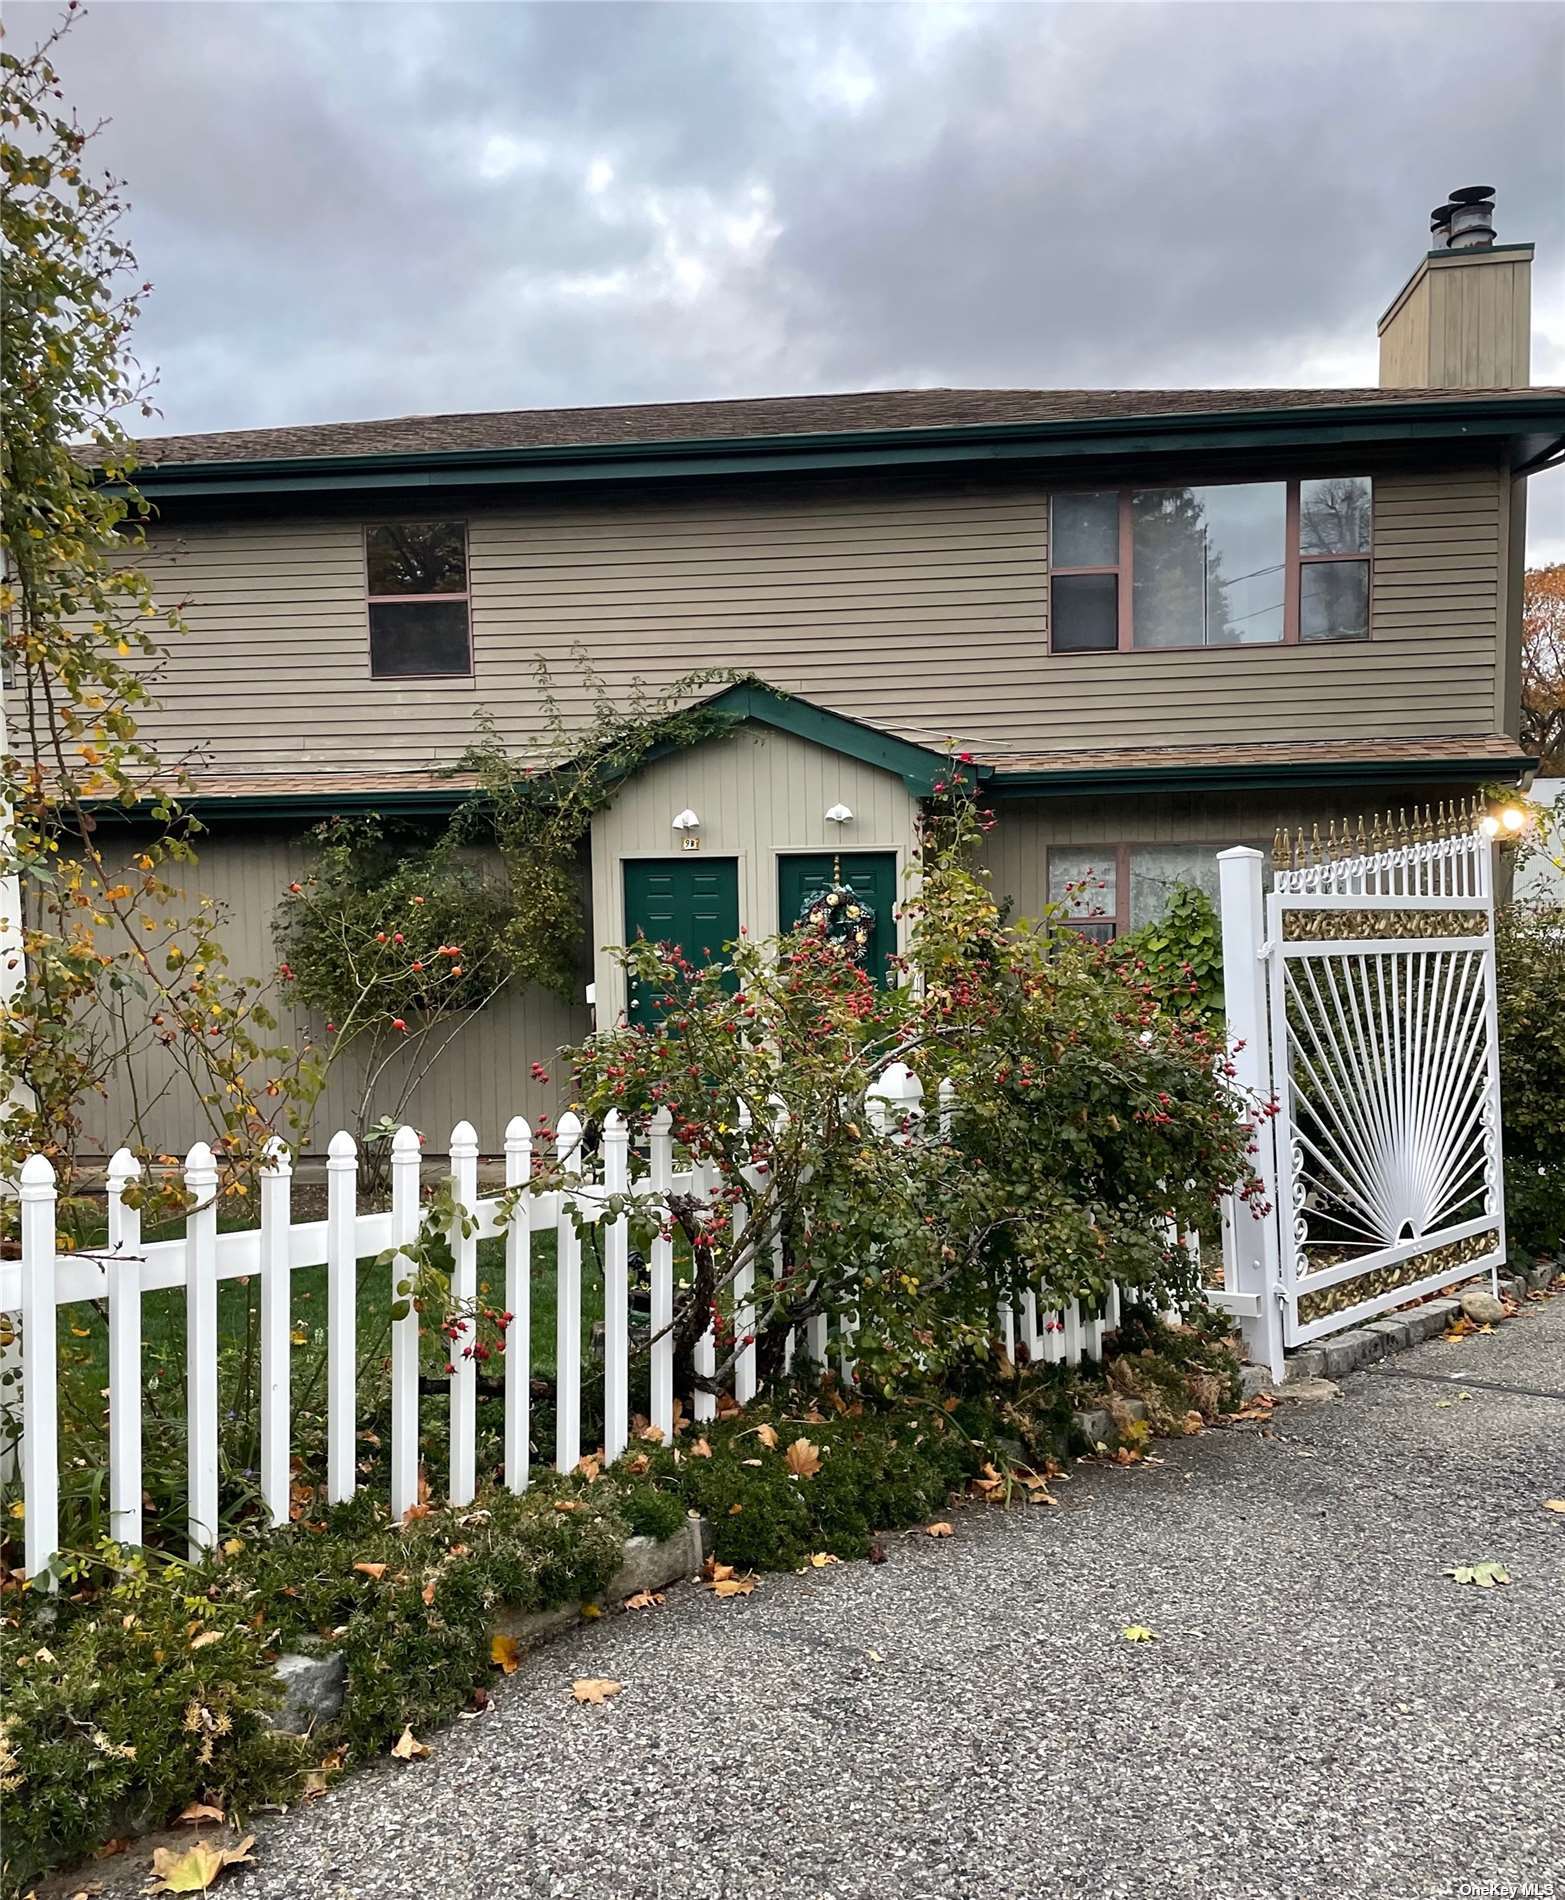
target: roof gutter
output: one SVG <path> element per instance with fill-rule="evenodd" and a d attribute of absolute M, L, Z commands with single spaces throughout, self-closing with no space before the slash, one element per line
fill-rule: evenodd
<path fill-rule="evenodd" d="M 1223 449 L 1540 438 L 1565 432 L 1565 396 L 1539 396 L 1347 405 L 1057 421 L 558 447 L 402 452 L 386 454 L 147 465 L 132 472 L 136 487 L 148 497 L 205 496 L 567 483 L 835 470 L 934 467 L 1065 460 Z"/>

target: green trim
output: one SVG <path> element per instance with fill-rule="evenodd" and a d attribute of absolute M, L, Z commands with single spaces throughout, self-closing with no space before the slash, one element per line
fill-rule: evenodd
<path fill-rule="evenodd" d="M 1538 761 L 1523 754 L 1501 757 L 1431 761 L 1310 762 L 1080 768 L 1061 771 L 1035 770 L 1008 772 L 998 767 L 987 789 L 991 798 L 1073 796 L 1091 793 L 1126 794 L 1147 791 L 1282 789 L 1360 784 L 1400 784 L 1472 783 L 1517 777 L 1536 768 Z"/>
<path fill-rule="evenodd" d="M 415 792 L 394 790 L 333 793 L 326 789 L 294 793 L 277 792 L 230 795 L 203 793 L 198 789 L 170 799 L 181 810 L 203 818 L 218 817 L 257 821 L 275 817 L 312 818 L 372 812 L 393 816 L 448 815 L 475 795 L 476 788 L 454 788 L 449 791 L 428 789 Z M 95 803 L 93 812 L 100 822 L 117 818 L 134 823 L 146 823 L 154 801 L 148 798 L 129 808 L 112 802 Z"/>
<path fill-rule="evenodd" d="M 408 490 L 746 475 L 751 474 L 1079 460 L 1087 457 L 1287 448 L 1529 437 L 1565 428 L 1565 396 L 1539 392 L 1536 396 L 1198 413 L 1185 415 L 1086 419 L 623 444 L 383 454 L 149 466 L 132 474 L 136 486 L 148 499 Z"/>
<path fill-rule="evenodd" d="M 713 713 L 736 726 L 746 723 L 768 726 L 900 777 L 912 796 L 931 797 L 935 784 L 949 776 L 953 762 L 947 754 L 926 748 L 864 723 L 755 681 L 733 685 L 701 704 L 699 710 Z M 672 753 L 677 747 L 668 743 L 650 748 L 641 764 Z M 986 765 L 966 766 L 980 781 L 989 778 L 994 768 Z"/>

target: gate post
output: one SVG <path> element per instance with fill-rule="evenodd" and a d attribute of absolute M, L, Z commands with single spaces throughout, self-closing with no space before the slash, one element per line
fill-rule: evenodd
<path fill-rule="evenodd" d="M 1273 1100 L 1282 1081 L 1274 1072 L 1268 1029 L 1269 1014 L 1265 958 L 1265 908 L 1262 852 L 1238 846 L 1218 854 L 1226 1024 L 1235 1084 L 1251 1115 L 1255 1104 Z M 1252 1165 L 1264 1188 L 1265 1213 L 1236 1195 L 1230 1201 L 1241 1292 L 1257 1296 L 1257 1313 L 1240 1315 L 1240 1329 L 1248 1356 L 1279 1380 L 1284 1374 L 1282 1292 L 1277 1223 L 1280 1211 L 1273 1118 L 1264 1116 L 1250 1122 L 1255 1148 Z"/>

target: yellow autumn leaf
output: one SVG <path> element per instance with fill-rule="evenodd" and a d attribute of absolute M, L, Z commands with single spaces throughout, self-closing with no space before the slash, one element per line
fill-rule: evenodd
<path fill-rule="evenodd" d="M 802 1436 L 789 1445 L 785 1455 L 790 1472 L 797 1478 L 803 1479 L 814 1476 L 821 1468 L 819 1448 L 810 1440 Z"/>
<path fill-rule="evenodd" d="M 157 1883 L 148 1890 L 152 1893 L 193 1893 L 209 1890 L 227 1867 L 240 1864 L 254 1864 L 249 1850 L 254 1844 L 254 1835 L 248 1835 L 235 1846 L 229 1847 L 198 1841 L 185 1850 L 159 1848 L 154 1851 L 151 1871 Z"/>
<path fill-rule="evenodd" d="M 1552 1498 L 1543 1501 L 1542 1508 L 1553 1513 L 1565 1514 L 1565 1498 Z"/>
<path fill-rule="evenodd" d="M 828 1552 L 819 1552 L 811 1555 L 808 1560 L 809 1566 L 817 1569 L 836 1564 L 841 1560 L 835 1555 Z"/>
<path fill-rule="evenodd" d="M 497 1634 L 491 1638 L 490 1651 L 491 1661 L 508 1676 L 515 1673 L 520 1663 L 522 1653 L 521 1644 L 515 1636 Z"/>
<path fill-rule="evenodd" d="M 582 1678 L 572 1682 L 572 1694 L 578 1704 L 602 1705 L 605 1701 L 621 1692 L 624 1684 L 612 1679 Z"/>
<path fill-rule="evenodd" d="M 223 1632 L 219 1630 L 206 1630 L 192 1639 L 190 1646 L 192 1651 L 198 1650 L 211 1644 L 222 1640 Z"/>
<path fill-rule="evenodd" d="M 712 1588 L 714 1595 L 720 1598 L 729 1598 L 752 1594 L 755 1590 L 757 1580 L 753 1575 L 741 1578 L 733 1577 L 721 1579 L 713 1583 Z"/>
<path fill-rule="evenodd" d="M 929 1524 L 925 1528 L 925 1535 L 934 1538 L 948 1538 L 954 1536 L 953 1527 L 949 1522 L 940 1521 Z"/>
<path fill-rule="evenodd" d="M 432 1752 L 429 1746 L 414 1736 L 410 1725 L 405 1725 L 402 1735 L 390 1750 L 391 1755 L 399 1760 L 409 1761 L 428 1757 Z"/>
<path fill-rule="evenodd" d="M 1138 1625 L 1132 1625 L 1124 1628 L 1122 1632 L 1123 1639 L 1130 1642 L 1143 1643 L 1157 1640 L 1155 1633 L 1146 1627 Z"/>

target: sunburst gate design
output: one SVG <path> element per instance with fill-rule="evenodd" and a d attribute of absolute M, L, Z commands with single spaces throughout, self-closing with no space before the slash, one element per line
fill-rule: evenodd
<path fill-rule="evenodd" d="M 1302 1272 L 1412 1241 L 1440 1245 L 1445 1229 L 1483 1214 L 1486 1205 L 1488 1061 L 1482 951 L 1395 951 L 1301 959 L 1285 964 L 1296 1235 Z"/>
<path fill-rule="evenodd" d="M 1428 812 L 1353 841 L 1280 841 L 1275 888 L 1269 902 L 1271 1010 L 1284 1216 L 1279 1223 L 1284 1279 L 1291 1288 L 1290 1342 L 1333 1327 L 1335 1314 L 1377 1308 L 1495 1260 L 1503 1244 L 1490 850 L 1476 811 L 1462 808 L 1434 820 Z"/>

